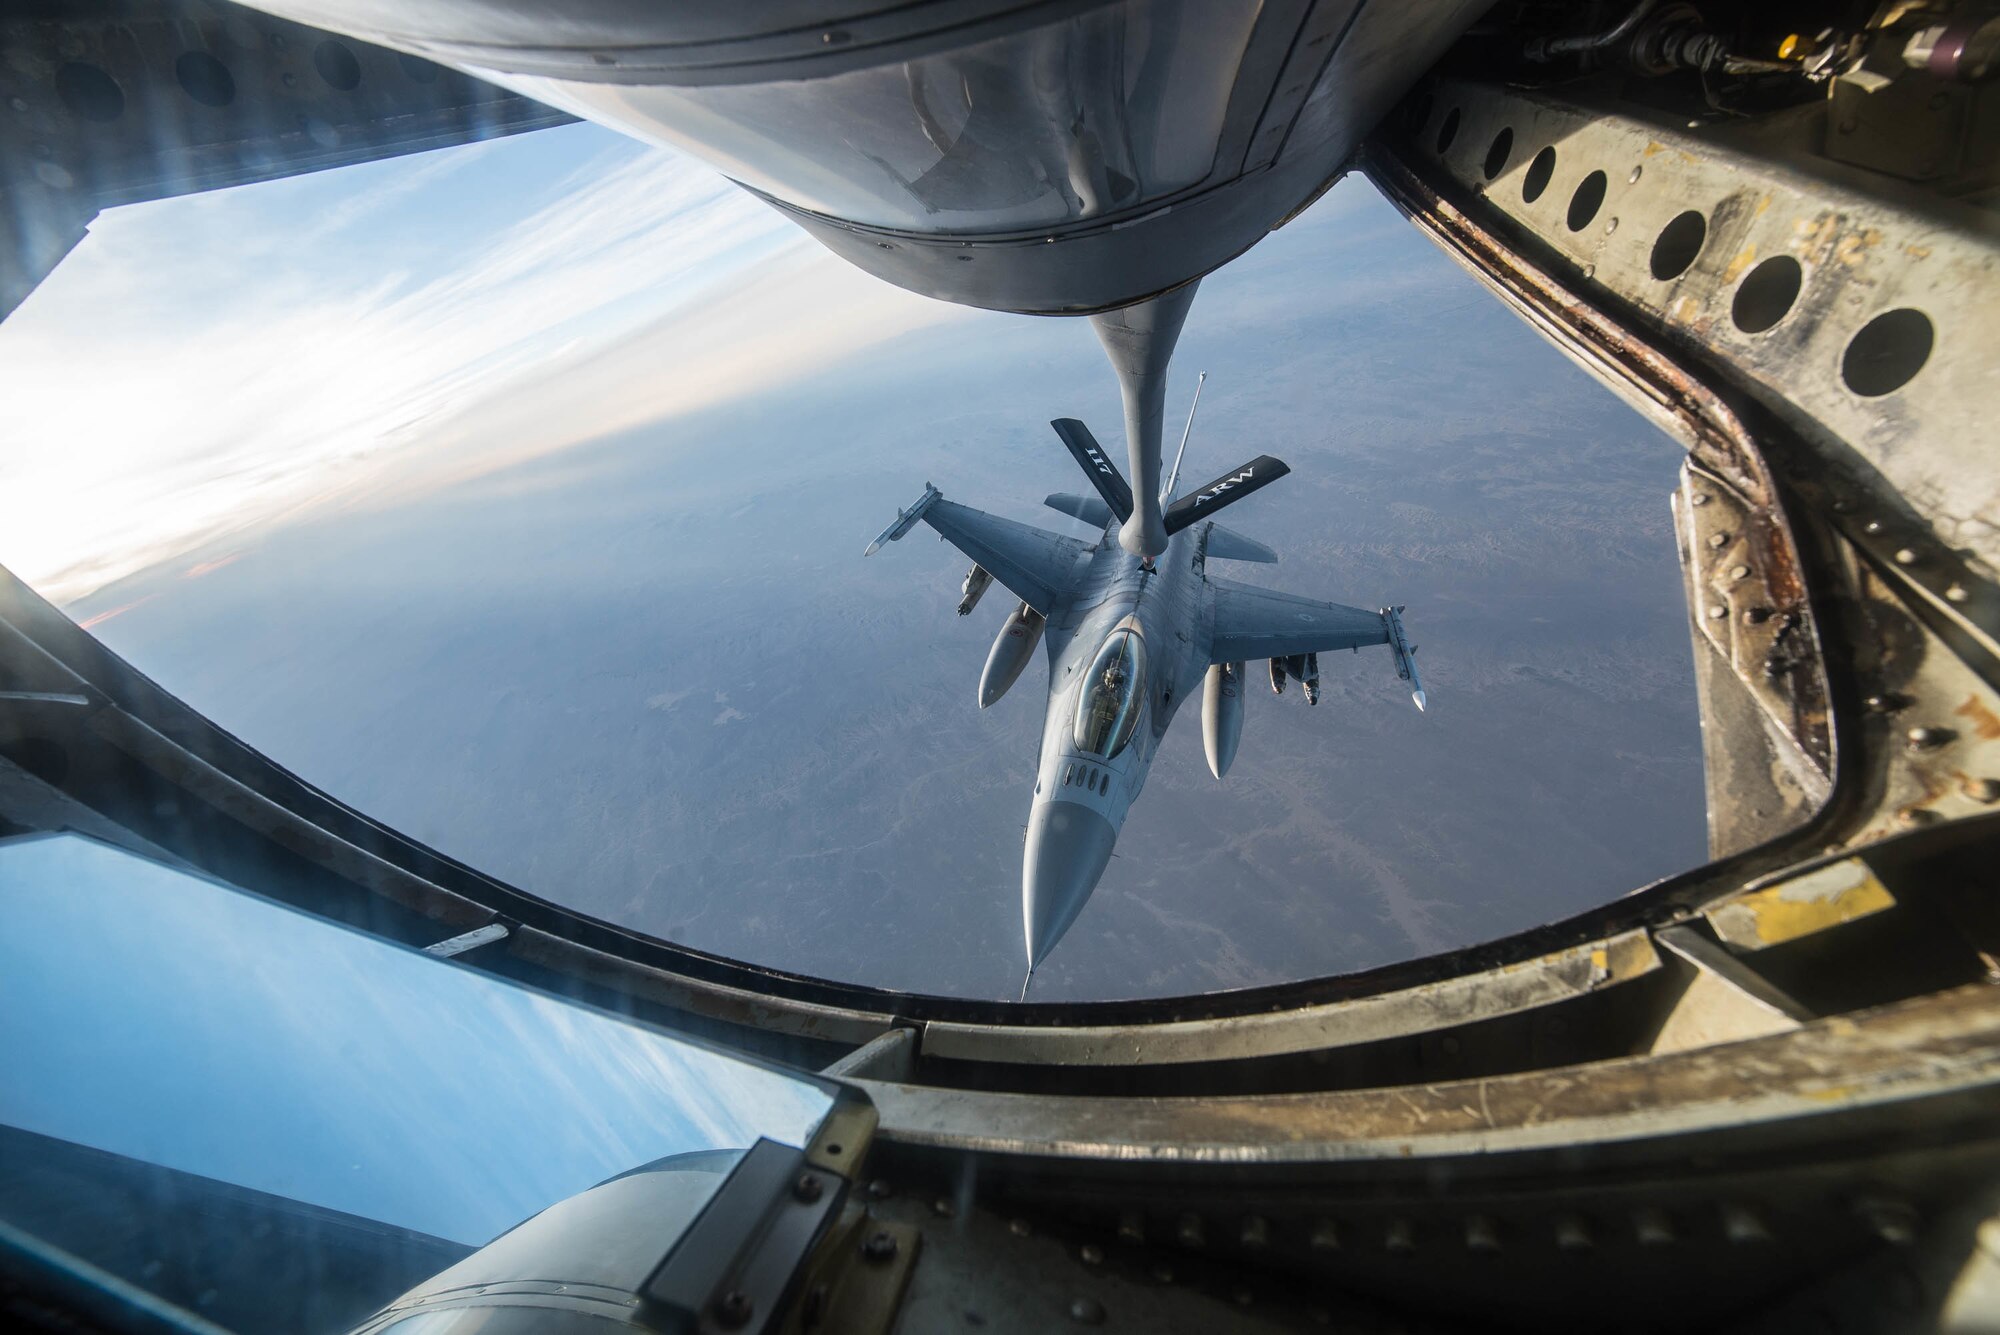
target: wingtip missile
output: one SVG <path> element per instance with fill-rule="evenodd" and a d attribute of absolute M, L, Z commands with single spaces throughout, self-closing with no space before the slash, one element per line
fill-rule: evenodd
<path fill-rule="evenodd" d="M 923 494 L 910 508 L 899 510 L 896 519 L 864 549 L 863 558 L 871 556 L 887 542 L 898 541 L 910 531 L 934 502 L 941 498 L 941 493 L 928 481 Z"/>
<path fill-rule="evenodd" d="M 1416 664 L 1417 646 L 1409 643 L 1401 618 L 1402 606 L 1381 609 L 1384 626 L 1394 657 L 1399 677 L 1411 684 L 1413 701 L 1421 713 L 1427 711 L 1427 698 Z"/>

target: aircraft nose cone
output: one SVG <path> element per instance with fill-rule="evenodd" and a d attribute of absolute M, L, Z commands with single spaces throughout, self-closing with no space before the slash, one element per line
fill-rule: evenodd
<path fill-rule="evenodd" d="M 1051 801 L 1036 805 L 1030 819 L 1024 856 L 1023 905 L 1027 955 L 1031 971 L 1041 963 L 1075 920 L 1108 865 L 1118 831 L 1106 817 L 1079 804 L 1065 801 Z"/>

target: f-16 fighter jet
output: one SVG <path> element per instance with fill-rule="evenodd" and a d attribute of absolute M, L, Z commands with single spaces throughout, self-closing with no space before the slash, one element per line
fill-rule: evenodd
<path fill-rule="evenodd" d="M 1124 478 L 1081 421 L 1059 418 L 1051 424 L 1095 488 L 1096 495 L 1051 494 L 1047 506 L 1101 529 L 1094 543 L 1047 531 L 950 502 L 931 484 L 866 550 L 868 555 L 925 522 L 975 562 L 959 610 L 967 613 L 991 577 L 1020 599 L 993 644 L 977 690 L 981 709 L 999 700 L 1019 677 L 1039 641 L 1046 644 L 1050 672 L 1044 729 L 1025 846 L 1022 888 L 1027 971 L 1022 1000 L 1037 968 L 1078 917 L 1109 862 L 1122 822 L 1140 793 L 1162 737 L 1181 705 L 1200 692 L 1207 763 L 1218 780 L 1228 773 L 1240 739 L 1247 664 L 1266 659 L 1274 692 L 1297 680 L 1309 704 L 1318 702 L 1320 653 L 1386 643 L 1420 711 L 1427 702 L 1398 606 L 1369 611 L 1237 584 L 1210 573 L 1216 559 L 1274 563 L 1271 548 L 1212 522 L 1211 515 L 1289 472 L 1285 463 L 1265 454 L 1175 499 L 1179 457 L 1160 497 L 1168 543 L 1156 559 L 1131 555 L 1117 541 L 1118 528 L 1133 512 L 1133 495 Z"/>

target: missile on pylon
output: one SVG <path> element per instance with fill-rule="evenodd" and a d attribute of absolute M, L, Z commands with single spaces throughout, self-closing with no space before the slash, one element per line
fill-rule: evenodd
<path fill-rule="evenodd" d="M 1308 705 L 1316 705 L 1319 697 L 1319 684 L 1317 658 L 1316 654 L 1291 655 L 1282 660 L 1282 676 L 1300 682 Z M 1273 677 L 1274 689 L 1281 692 L 1279 660 L 1273 660 Z"/>
<path fill-rule="evenodd" d="M 1000 699 L 1018 678 L 1040 640 L 1046 624 L 1046 618 L 1023 601 L 1003 625 L 992 646 L 979 683 L 978 702 L 982 710 Z"/>
<path fill-rule="evenodd" d="M 1203 745 L 1208 764 L 1217 780 L 1223 779 L 1231 766 L 1239 745 L 1243 718 L 1242 690 L 1244 675 L 1244 664 L 1212 664 L 1205 677 L 1203 701 Z"/>

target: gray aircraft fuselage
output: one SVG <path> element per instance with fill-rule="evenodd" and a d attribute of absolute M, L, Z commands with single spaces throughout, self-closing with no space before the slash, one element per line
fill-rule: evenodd
<path fill-rule="evenodd" d="M 1268 659 L 1273 690 L 1298 679 L 1308 704 L 1318 701 L 1318 653 L 1387 644 L 1419 710 L 1426 701 L 1398 606 L 1366 610 L 1213 577 L 1207 567 L 1215 559 L 1271 563 L 1278 555 L 1264 544 L 1213 523 L 1211 515 L 1287 474 L 1283 461 L 1263 454 L 1170 501 L 1180 469 L 1154 495 L 1165 539 L 1157 558 L 1134 555 L 1120 543 L 1121 527 L 1141 511 L 1138 499 L 1080 421 L 1064 418 L 1051 423 L 1098 496 L 1050 495 L 1044 504 L 1098 529 L 1092 543 L 949 502 L 932 484 L 869 545 L 865 557 L 925 522 L 974 561 L 957 610 L 966 615 L 995 581 L 1022 600 L 993 643 L 979 687 L 979 707 L 990 707 L 1017 681 L 1039 640 L 1049 665 L 1044 724 L 1023 859 L 1023 920 L 1029 979 L 1079 915 L 1108 865 L 1127 814 L 1142 790 L 1162 738 L 1183 704 L 1201 691 L 1204 752 L 1218 780 L 1228 773 L 1241 734 L 1245 664 Z"/>
<path fill-rule="evenodd" d="M 1209 663 L 1210 606 L 1206 579 L 1196 560 L 1203 526 L 1175 534 L 1150 570 L 1120 546 L 1113 523 L 1084 558 L 1087 563 L 1075 593 L 1053 608 L 1044 637 L 1050 673 L 1042 742 L 1024 853 L 1022 910 L 1029 970 L 1039 965 L 1078 916 L 1107 867 L 1120 829 L 1143 787 L 1162 738 L 1183 702 L 1199 694 Z M 1134 690 L 1137 719 L 1125 744 L 1109 757 L 1077 744 L 1079 697 L 1101 683 L 1091 678 L 1091 666 L 1108 639 L 1122 629 L 1134 630 L 1143 645 L 1144 663 Z"/>

